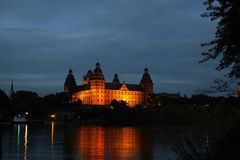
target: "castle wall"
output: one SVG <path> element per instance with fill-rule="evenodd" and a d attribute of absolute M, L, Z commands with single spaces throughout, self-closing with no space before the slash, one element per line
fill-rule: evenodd
<path fill-rule="evenodd" d="M 125 101 L 128 105 L 133 107 L 134 106 L 138 104 L 142 104 L 143 102 L 143 93 L 140 91 L 131 91 L 125 90 L 127 91 L 119 90 L 105 90 L 105 95 L 107 95 L 105 99 L 105 103 L 108 104 L 110 104 L 112 100 L 116 99 L 116 100 L 120 101 L 121 100 Z"/>
<path fill-rule="evenodd" d="M 116 99 L 116 100 L 120 101 L 121 100 L 126 101 L 129 106 L 133 107 L 138 104 L 143 104 L 143 92 L 141 91 L 137 91 L 121 90 L 123 89 L 118 90 L 100 89 L 91 88 L 90 90 L 86 90 L 77 92 L 73 94 L 72 99 L 73 97 L 73 101 L 78 101 L 76 100 L 81 99 L 83 104 L 96 105 L 110 105 L 112 100 Z"/>

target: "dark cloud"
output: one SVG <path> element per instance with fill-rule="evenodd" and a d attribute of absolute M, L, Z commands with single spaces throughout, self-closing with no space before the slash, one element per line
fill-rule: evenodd
<path fill-rule="evenodd" d="M 43 95 L 45 94 L 62 90 L 69 65 L 72 66 L 78 84 L 80 84 L 82 76 L 89 68 L 93 69 L 98 56 L 107 80 L 111 81 L 113 73 L 118 72 L 121 80 L 125 80 L 130 83 L 139 83 L 144 68 L 147 63 L 155 85 L 155 92 L 165 91 L 174 92 L 181 91 L 187 94 L 192 94 L 195 89 L 205 86 L 214 79 L 222 76 L 224 74 L 214 71 L 214 63 L 197 64 L 201 58 L 200 53 L 204 50 L 199 45 L 213 38 L 215 24 L 201 18 L 200 15 L 204 9 L 201 1 L 185 0 L 148 0 L 125 0 L 117 1 L 107 0 L 103 1 L 63 0 L 0 0 L 0 52 L 1 56 L 0 63 L 0 87 L 8 91 L 12 78 L 15 82 L 16 89 L 25 89 L 34 90 Z"/>

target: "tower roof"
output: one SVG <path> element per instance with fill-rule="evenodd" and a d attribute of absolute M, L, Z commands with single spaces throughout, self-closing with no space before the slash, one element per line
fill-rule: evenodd
<path fill-rule="evenodd" d="M 100 63 L 98 62 L 97 61 L 96 66 L 94 70 L 91 78 L 94 79 L 103 79 L 104 81 L 104 76 L 102 71 L 100 67 Z"/>
<path fill-rule="evenodd" d="M 70 68 L 68 72 L 68 74 L 65 81 L 64 85 L 67 89 L 68 87 L 68 90 L 72 90 L 73 89 L 77 86 L 73 73 L 72 69 Z"/>
<path fill-rule="evenodd" d="M 71 74 L 73 73 L 72 69 L 70 68 L 68 73 Z"/>
<path fill-rule="evenodd" d="M 115 84 L 119 84 L 120 82 L 117 74 L 115 72 L 114 77 L 112 82 Z"/>
<path fill-rule="evenodd" d="M 95 66 L 98 67 L 100 67 L 100 63 L 98 61 Z"/>
<path fill-rule="evenodd" d="M 147 66 L 144 70 L 144 72 L 148 72 L 148 69 Z"/>
<path fill-rule="evenodd" d="M 91 69 L 90 68 L 84 77 L 83 75 L 84 80 L 88 80 L 91 79 L 93 73 Z"/>
<path fill-rule="evenodd" d="M 149 71 L 147 67 L 144 69 L 144 73 L 141 80 L 141 83 L 152 83 L 152 80 L 148 71 Z"/>
<path fill-rule="evenodd" d="M 95 66 L 94 73 L 101 72 L 102 72 L 101 68 L 100 67 L 100 63 L 98 61 Z"/>

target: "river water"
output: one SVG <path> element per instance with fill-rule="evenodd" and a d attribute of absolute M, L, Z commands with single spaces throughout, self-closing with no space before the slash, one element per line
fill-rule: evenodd
<path fill-rule="evenodd" d="M 171 148 L 174 144 L 183 142 L 186 137 L 197 143 L 205 143 L 209 130 L 201 127 L 187 126 L 167 125 L 156 127 L 114 126 L 88 125 L 72 124 L 56 123 L 52 122 L 47 124 L 37 125 L 29 125 L 25 124 L 17 125 L 10 124 L 6 125 L 1 125 L 0 158 L 5 160 L 46 160 L 50 159 L 83 160 L 101 160 L 105 159 L 109 160 L 113 159 L 114 160 L 159 160 L 176 159 L 176 155 Z"/>

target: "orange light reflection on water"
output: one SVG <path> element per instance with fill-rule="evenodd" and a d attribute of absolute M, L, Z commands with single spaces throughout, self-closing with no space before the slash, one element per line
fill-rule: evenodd
<path fill-rule="evenodd" d="M 51 149 L 53 147 L 54 143 L 54 122 L 51 122 Z"/>
<path fill-rule="evenodd" d="M 107 158 L 112 157 L 115 159 L 129 159 L 132 157 L 138 157 L 140 150 L 140 146 L 138 134 L 136 129 L 128 127 L 111 128 L 87 126 L 82 126 L 79 130 L 76 136 L 78 136 L 78 151 L 81 158 L 81 159 L 98 160 L 109 159 Z"/>
<path fill-rule="evenodd" d="M 24 139 L 24 160 L 27 160 L 27 156 L 28 144 L 28 125 L 25 125 Z"/>
<path fill-rule="evenodd" d="M 91 127 L 83 126 L 85 127 L 81 127 L 79 133 L 78 132 L 79 140 L 79 150 L 81 159 L 90 159 L 88 160 L 95 159 L 104 159 L 104 132 L 102 128 L 98 127 Z"/>

